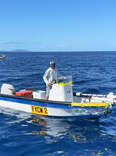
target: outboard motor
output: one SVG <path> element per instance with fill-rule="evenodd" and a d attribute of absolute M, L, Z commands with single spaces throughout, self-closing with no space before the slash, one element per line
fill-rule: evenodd
<path fill-rule="evenodd" d="M 3 84 L 1 88 L 1 94 L 9 95 L 13 95 L 15 91 L 15 89 L 13 85 L 9 84 Z"/>

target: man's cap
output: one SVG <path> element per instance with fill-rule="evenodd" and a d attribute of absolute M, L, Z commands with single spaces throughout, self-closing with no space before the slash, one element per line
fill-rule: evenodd
<path fill-rule="evenodd" d="M 50 65 L 55 65 L 55 62 L 54 61 L 50 61 Z"/>

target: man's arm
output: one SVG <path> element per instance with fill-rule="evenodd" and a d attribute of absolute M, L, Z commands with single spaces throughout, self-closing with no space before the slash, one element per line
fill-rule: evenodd
<path fill-rule="evenodd" d="M 48 81 L 49 70 L 45 70 L 47 71 L 44 73 L 43 79 L 46 84 L 47 86 L 49 82 Z"/>

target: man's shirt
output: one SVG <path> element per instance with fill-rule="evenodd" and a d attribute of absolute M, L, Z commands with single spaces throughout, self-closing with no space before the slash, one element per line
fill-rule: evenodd
<path fill-rule="evenodd" d="M 59 74 L 60 75 L 57 69 L 52 69 L 50 66 L 45 72 L 45 73 L 43 77 L 44 81 L 46 84 L 47 86 L 48 84 L 49 83 L 53 83 L 55 80 L 57 83 L 58 79 Z"/>

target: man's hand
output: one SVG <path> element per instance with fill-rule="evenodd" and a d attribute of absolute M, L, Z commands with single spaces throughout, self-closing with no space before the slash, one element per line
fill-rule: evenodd
<path fill-rule="evenodd" d="M 48 86 L 52 86 L 52 82 L 51 84 L 49 81 Z"/>

